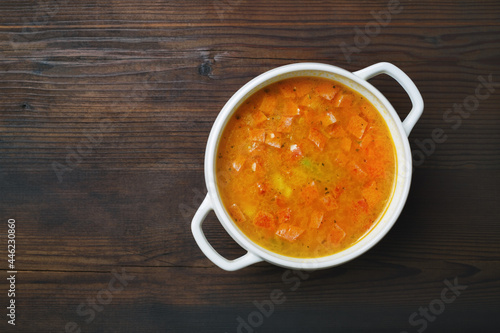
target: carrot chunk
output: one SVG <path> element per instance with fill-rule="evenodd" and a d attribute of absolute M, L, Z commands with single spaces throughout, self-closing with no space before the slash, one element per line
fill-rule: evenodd
<path fill-rule="evenodd" d="M 313 210 L 313 212 L 312 212 L 309 226 L 312 228 L 318 229 L 320 227 L 324 217 L 324 212 L 319 210 Z"/>
<path fill-rule="evenodd" d="M 291 242 L 295 241 L 305 230 L 302 228 L 286 223 L 282 223 L 278 228 L 277 232 L 276 230 L 276 235 Z"/>
<path fill-rule="evenodd" d="M 254 111 L 251 116 L 253 121 L 254 126 L 255 125 L 258 125 L 266 121 L 267 120 L 267 116 L 261 111 Z"/>
<path fill-rule="evenodd" d="M 367 121 L 357 115 L 350 118 L 347 128 L 346 128 L 348 132 L 349 132 L 354 136 L 359 139 L 361 139 L 367 127 L 368 123 Z"/>
<path fill-rule="evenodd" d="M 337 202 L 333 196 L 332 194 L 328 194 L 324 196 L 321 201 L 322 201 L 326 209 L 329 211 L 339 208 Z"/>
<path fill-rule="evenodd" d="M 364 135 L 360 143 L 360 145 L 362 148 L 366 148 L 367 147 L 374 142 L 373 136 L 369 133 L 368 133 Z"/>
<path fill-rule="evenodd" d="M 268 132 L 265 139 L 265 143 L 273 147 L 277 148 L 281 148 L 282 144 L 282 139 L 280 134 L 272 132 Z"/>
<path fill-rule="evenodd" d="M 320 96 L 328 100 L 332 100 L 340 89 L 333 84 L 329 82 L 325 82 L 318 85 L 315 90 Z"/>
<path fill-rule="evenodd" d="M 314 182 L 313 182 L 309 185 L 304 186 L 301 191 L 301 196 L 303 200 L 306 204 L 310 204 L 319 196 L 318 191 Z"/>
<path fill-rule="evenodd" d="M 343 137 L 345 138 L 342 138 L 340 143 L 340 147 L 347 152 L 349 152 L 351 148 L 352 142 L 349 138 Z"/>
<path fill-rule="evenodd" d="M 334 224 L 334 225 L 331 232 L 330 233 L 328 239 L 329 242 L 336 246 L 340 245 L 340 244 L 345 237 L 346 235 L 345 231 L 336 224 Z"/>
<path fill-rule="evenodd" d="M 285 223 L 289 221 L 291 217 L 291 210 L 288 206 L 287 208 L 282 209 L 277 213 L 278 217 L 278 220 L 280 224 Z"/>
<path fill-rule="evenodd" d="M 333 101 L 334 106 L 337 107 L 342 107 L 349 106 L 353 101 L 353 95 L 341 93 L 336 95 Z"/>
<path fill-rule="evenodd" d="M 275 227 L 275 217 L 271 214 L 263 211 L 259 211 L 254 219 L 254 224 L 257 226 L 264 228 L 271 229 Z"/>
<path fill-rule="evenodd" d="M 277 99 L 276 96 L 272 95 L 265 95 L 260 105 L 259 109 L 267 116 L 271 115 L 275 113 L 277 103 Z"/>
<path fill-rule="evenodd" d="M 300 114 L 300 109 L 297 104 L 293 101 L 289 99 L 286 99 L 284 103 L 283 116 L 291 117 L 296 116 Z"/>
<path fill-rule="evenodd" d="M 293 120 L 293 117 L 281 117 L 280 121 L 277 128 L 277 131 L 283 133 L 290 133 L 291 131 L 292 124 Z"/>
<path fill-rule="evenodd" d="M 362 189 L 362 195 L 363 197 L 366 201 L 368 205 L 372 207 L 377 204 L 380 200 L 382 196 L 379 190 L 375 181 L 372 181 L 369 185 Z"/>
<path fill-rule="evenodd" d="M 343 128 L 337 123 L 336 123 L 327 127 L 326 130 L 329 135 L 334 138 L 341 138 L 347 136 L 347 134 Z"/>
<path fill-rule="evenodd" d="M 368 208 L 368 204 L 365 199 L 361 199 L 363 200 L 359 200 L 355 205 L 355 210 L 358 214 L 362 212 L 368 212 L 369 206 Z"/>
<path fill-rule="evenodd" d="M 349 159 L 343 152 L 339 152 L 335 160 L 338 164 L 338 165 L 343 167 L 343 166 L 347 165 L 348 162 L 349 164 Z"/>
<path fill-rule="evenodd" d="M 238 206 L 235 204 L 234 204 L 229 207 L 229 211 L 231 215 L 235 220 L 237 222 L 244 222 L 246 221 L 246 217 L 245 216 Z"/>
<path fill-rule="evenodd" d="M 320 117 L 321 124 L 325 127 L 326 127 L 333 124 L 337 121 L 334 115 L 330 112 L 326 112 L 323 116 Z"/>
<path fill-rule="evenodd" d="M 313 128 L 311 128 L 309 132 L 308 139 L 312 141 L 321 151 L 323 150 L 325 145 L 327 141 L 327 138 L 319 131 Z"/>
<path fill-rule="evenodd" d="M 270 187 L 268 183 L 266 182 L 258 182 L 257 185 L 258 193 L 262 195 L 266 193 L 270 190 Z"/>
<path fill-rule="evenodd" d="M 263 129 L 250 129 L 249 132 L 249 139 L 252 141 L 265 143 L 265 130 Z"/>
<path fill-rule="evenodd" d="M 309 94 L 307 94 L 303 96 L 298 100 L 298 104 L 301 106 L 303 106 L 310 107 L 310 106 L 312 102 L 312 96 Z"/>

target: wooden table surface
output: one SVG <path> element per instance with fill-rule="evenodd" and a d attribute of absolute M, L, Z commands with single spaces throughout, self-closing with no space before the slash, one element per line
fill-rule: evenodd
<path fill-rule="evenodd" d="M 233 0 L 186 1 L 83 1 L 51 0 L 0 2 L 0 281 L 0 332 L 496 332 L 500 326 L 500 176 L 500 3 L 496 1 L 255 1 Z M 393 62 L 413 79 L 426 101 L 423 116 L 409 137 L 415 158 L 412 188 L 402 215 L 387 236 L 365 255 L 339 267 L 308 273 L 288 270 L 263 262 L 235 272 L 226 272 L 213 265 L 202 253 L 191 235 L 190 222 L 206 191 L 203 170 L 206 139 L 219 110 L 238 88 L 257 75 L 281 65 L 298 62 L 325 62 L 353 71 L 381 61 Z M 245 252 L 227 235 L 212 212 L 204 225 L 209 240 L 225 257 L 236 258 Z M 386 75 L 370 80 L 389 99 L 402 118 L 412 106 L 402 88 Z M 15 296 L 7 296 L 10 287 L 7 248 L 8 219 L 15 219 Z M 15 326 L 8 323 L 9 303 L 15 299 Z"/>

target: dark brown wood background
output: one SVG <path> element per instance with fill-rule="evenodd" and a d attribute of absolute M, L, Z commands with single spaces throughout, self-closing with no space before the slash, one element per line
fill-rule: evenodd
<path fill-rule="evenodd" d="M 260 324 L 239 331 L 277 332 L 497 332 L 500 325 L 500 176 L 500 3 L 496 1 L 400 1 L 400 12 L 391 14 L 388 24 L 376 24 L 372 12 L 387 11 L 389 1 L 271 1 L 219 0 L 197 1 L 82 1 L 50 0 L 0 2 L 0 269 L 0 332 L 237 332 L 238 318 Z M 203 173 L 204 150 L 209 131 L 221 107 L 239 87 L 257 75 L 280 65 L 308 61 L 328 63 L 353 71 L 381 61 L 392 62 L 408 74 L 420 89 L 425 102 L 424 114 L 409 138 L 413 149 L 421 151 L 416 142 L 429 142 L 434 129 L 441 128 L 448 138 L 415 167 L 411 193 L 398 223 L 376 247 L 357 259 L 339 267 L 303 275 L 286 275 L 288 271 L 263 262 L 236 272 L 226 272 L 214 266 L 201 252 L 191 236 L 190 221 L 206 190 Z M 16 246 L 16 327 L 7 324 L 7 220 L 11 217 L 17 221 Z M 204 227 L 213 246 L 230 259 L 244 252 L 226 235 L 212 212 Z M 382 76 L 370 81 L 386 95 L 403 118 L 411 106 L 407 96 L 394 80 Z M 474 111 L 457 123 L 444 121 L 447 110 L 473 101 L 480 76 L 496 83 L 478 105 L 465 104 Z M 267 301 L 275 288 L 282 291 L 286 300 L 259 323 L 255 302 Z M 447 280 L 467 286 L 442 312 L 438 303 Z M 113 269 L 133 277 L 121 291 L 109 291 Z M 424 320 L 418 309 L 431 306 L 440 314 Z M 359 48 L 347 58 L 340 46 L 355 47 Z M 371 27 L 369 40 L 355 35 Z M 418 324 L 408 321 L 416 311 Z"/>

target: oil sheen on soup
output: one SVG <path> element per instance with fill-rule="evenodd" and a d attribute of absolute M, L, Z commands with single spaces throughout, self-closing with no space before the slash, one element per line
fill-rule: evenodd
<path fill-rule="evenodd" d="M 255 243 L 275 253 L 296 258 L 315 258 L 334 254 L 354 244 L 370 230 L 385 211 L 393 191 L 396 165 L 395 148 L 386 123 L 375 107 L 360 94 L 337 82 L 317 77 L 298 77 L 277 82 L 265 87 L 248 98 L 234 113 L 224 129 L 218 147 L 216 163 L 216 176 L 219 193 L 227 211 L 241 231 Z"/>

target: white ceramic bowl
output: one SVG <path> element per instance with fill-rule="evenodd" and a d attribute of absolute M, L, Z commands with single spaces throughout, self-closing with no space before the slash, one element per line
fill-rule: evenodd
<path fill-rule="evenodd" d="M 318 63 L 297 63 L 276 68 L 260 75 L 249 82 L 236 92 L 225 105 L 219 114 L 211 130 L 206 148 L 204 170 L 208 193 L 192 220 L 192 231 L 195 239 L 201 250 L 211 261 L 224 270 L 233 271 L 263 260 L 276 265 L 292 269 L 312 270 L 331 267 L 344 263 L 364 253 L 384 237 L 396 221 L 402 210 L 409 192 L 412 169 L 412 157 L 407 137 L 423 112 L 423 100 L 416 86 L 406 74 L 390 63 L 378 63 L 355 72 L 350 72 L 335 66 Z M 216 183 L 215 166 L 217 149 L 221 135 L 227 122 L 243 101 L 262 88 L 277 81 L 298 76 L 319 76 L 340 82 L 360 93 L 376 107 L 387 123 L 395 145 L 397 157 L 396 179 L 392 199 L 383 215 L 369 233 L 351 247 L 329 256 L 310 259 L 288 257 L 266 250 L 249 239 L 234 223 L 222 203 Z M 234 260 L 228 260 L 217 253 L 207 240 L 202 229 L 203 220 L 212 209 L 224 228 L 237 243 L 248 252 L 241 257 Z M 405 89 L 412 102 L 412 108 L 403 123 L 387 99 L 366 80 L 380 74 L 386 74 L 392 77 Z"/>

